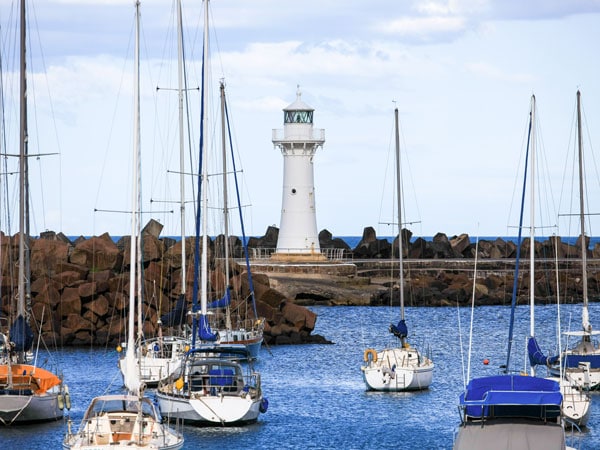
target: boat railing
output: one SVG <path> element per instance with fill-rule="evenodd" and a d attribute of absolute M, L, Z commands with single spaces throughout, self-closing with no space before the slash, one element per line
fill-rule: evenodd
<path fill-rule="evenodd" d="M 232 332 L 234 340 L 243 339 L 251 339 L 255 337 L 255 335 L 264 329 L 264 320 L 261 318 L 257 319 L 249 318 L 244 318 L 246 319 L 232 317 Z M 220 329 L 224 327 L 223 323 L 221 323 L 223 319 L 218 316 L 214 315 L 209 318 L 211 328 L 216 329 Z"/>
<path fill-rule="evenodd" d="M 222 395 L 249 395 L 254 397 L 260 393 L 260 375 L 256 373 L 246 374 L 247 375 L 237 374 L 232 370 L 222 369 L 202 374 L 191 374 L 189 377 L 189 383 L 187 387 L 191 392 L 201 392 L 201 393 L 215 396 Z"/>
<path fill-rule="evenodd" d="M 569 419 L 563 416 L 563 426 L 565 430 L 566 447 L 570 450 L 573 449 L 580 449 L 581 445 L 581 441 L 582 433 L 580 428 L 576 423 Z"/>

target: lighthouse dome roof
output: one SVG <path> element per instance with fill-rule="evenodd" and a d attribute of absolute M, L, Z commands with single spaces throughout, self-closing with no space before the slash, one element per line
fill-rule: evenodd
<path fill-rule="evenodd" d="M 314 111 L 314 108 L 313 108 L 302 101 L 301 96 L 301 92 L 299 88 L 300 87 L 298 87 L 296 100 L 292 103 L 283 109 L 283 111 Z"/>

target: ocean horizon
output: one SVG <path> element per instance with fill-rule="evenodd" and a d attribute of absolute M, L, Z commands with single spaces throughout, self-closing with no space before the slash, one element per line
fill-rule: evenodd
<path fill-rule="evenodd" d="M 477 239 L 480 241 L 494 241 L 497 239 L 501 239 L 507 242 L 512 242 L 516 244 L 518 240 L 518 236 L 485 236 L 473 237 L 469 236 L 471 243 L 475 243 Z M 362 236 L 351 235 L 345 236 L 346 235 L 338 236 L 333 235 L 333 239 L 341 239 L 352 249 L 356 248 L 362 239 Z M 567 237 L 560 237 L 562 242 L 574 246 L 579 236 L 569 236 Z M 410 241 L 413 242 L 420 238 L 426 241 L 432 241 L 435 236 L 413 236 Z M 598 243 L 600 243 L 600 237 L 590 237 L 590 248 L 592 248 Z M 377 236 L 377 239 L 385 239 L 392 244 L 396 236 Z M 534 239 L 539 242 L 544 242 L 551 238 L 551 236 L 539 236 Z M 181 241 L 181 236 L 162 236 L 162 238 L 169 238 L 177 241 Z M 129 236 L 127 235 L 120 235 L 118 236 L 111 236 L 112 240 L 116 243 L 124 236 Z M 66 236 L 69 240 L 73 241 L 82 236 Z M 92 237 L 83 235 L 86 240 Z M 264 236 L 252 236 L 250 237 L 260 238 Z M 211 240 L 215 238 L 215 236 L 211 236 Z M 523 236 L 522 239 L 524 239 L 528 236 Z M 454 236 L 453 234 L 449 239 Z"/>

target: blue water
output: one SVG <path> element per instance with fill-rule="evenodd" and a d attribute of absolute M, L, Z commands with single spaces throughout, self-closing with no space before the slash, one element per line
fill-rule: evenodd
<path fill-rule="evenodd" d="M 412 449 L 451 449 L 454 431 L 459 422 L 457 406 L 459 394 L 463 387 L 459 327 L 462 331 L 465 359 L 471 309 L 462 308 L 459 313 L 456 308 L 406 308 L 411 344 L 424 351 L 429 344 L 435 365 L 433 385 L 427 391 L 412 393 L 366 393 L 360 370 L 364 350 L 369 347 L 381 347 L 389 342 L 387 326 L 397 319 L 398 309 L 385 307 L 312 307 L 318 316 L 315 332 L 336 343 L 332 345 L 309 345 L 262 348 L 258 368 L 261 372 L 265 396 L 269 398 L 269 409 L 255 425 L 232 428 L 202 428 L 184 427 L 185 449 L 208 448 L 347 449 L 395 448 Z M 64 349 L 57 356 L 72 394 L 71 416 L 76 427 L 91 398 L 102 393 L 112 383 L 111 391 L 118 390 L 121 383 L 114 349 Z M 500 306 L 478 307 L 475 312 L 471 369 L 473 376 L 497 374 L 497 367 L 505 362 L 509 308 Z M 59 449 L 67 424 L 59 423 L 22 427 L 0 428 L 0 441 L 2 449 Z M 543 306 L 536 309 L 536 332 L 543 350 L 550 353 L 555 349 L 555 307 Z M 521 368 L 525 364 L 524 345 L 529 325 L 528 307 L 518 307 L 517 312 L 513 363 Z M 600 449 L 600 395 L 594 395 L 591 419 L 579 442 L 582 449 Z M 571 305 L 562 307 L 563 327 L 579 327 L 580 306 Z M 590 308 L 592 323 L 600 329 L 600 304 L 592 304 Z M 481 363 L 486 357 L 491 361 L 487 367 Z"/>

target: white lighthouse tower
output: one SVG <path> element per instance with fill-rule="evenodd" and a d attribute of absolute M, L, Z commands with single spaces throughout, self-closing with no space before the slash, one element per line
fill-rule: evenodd
<path fill-rule="evenodd" d="M 281 219 L 276 252 L 272 255 L 272 259 L 287 261 L 309 261 L 325 259 L 320 250 L 316 220 L 313 158 L 317 149 L 322 146 L 325 141 L 324 129 L 313 129 L 313 115 L 314 109 L 301 100 L 301 93 L 298 86 L 296 101 L 283 109 L 284 115 L 284 130 L 274 129 L 272 141 L 275 147 L 279 148 L 284 158 L 283 185 Z"/>

